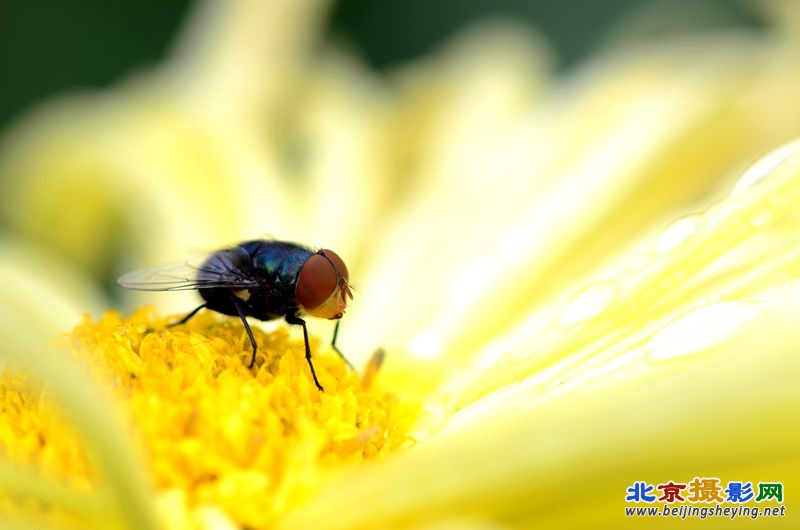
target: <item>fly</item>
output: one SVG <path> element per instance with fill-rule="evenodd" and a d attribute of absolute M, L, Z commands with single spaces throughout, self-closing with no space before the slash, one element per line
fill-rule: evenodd
<path fill-rule="evenodd" d="M 255 364 L 257 345 L 246 317 L 267 321 L 282 318 L 289 324 L 300 325 L 303 330 L 306 358 L 315 384 L 320 391 L 324 390 L 318 380 L 312 361 L 305 316 L 337 320 L 331 345 L 347 364 L 353 368 L 335 345 L 341 318 L 352 295 L 347 267 L 336 253 L 328 249 L 314 250 L 295 243 L 279 241 L 254 240 L 212 253 L 199 267 L 184 263 L 159 266 L 127 273 L 118 279 L 118 285 L 129 289 L 153 291 L 197 290 L 204 302 L 172 326 L 185 323 L 201 310 L 205 308 L 227 315 L 239 317 L 243 323 L 253 349 L 249 367 Z"/>

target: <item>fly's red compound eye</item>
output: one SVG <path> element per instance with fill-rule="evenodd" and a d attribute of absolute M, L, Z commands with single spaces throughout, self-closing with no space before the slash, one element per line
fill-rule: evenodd
<path fill-rule="evenodd" d="M 348 275 L 347 269 L 340 257 L 330 250 L 323 250 L 308 258 L 301 269 L 296 286 L 296 297 L 298 302 L 308 310 L 313 310 L 325 302 L 334 292 L 339 287 L 340 277 L 347 283 Z"/>
<path fill-rule="evenodd" d="M 335 268 L 339 274 L 343 278 L 345 282 L 349 282 L 349 273 L 347 268 L 345 264 L 341 258 L 337 254 L 331 250 L 323 249 L 319 253 L 328 258 Z"/>

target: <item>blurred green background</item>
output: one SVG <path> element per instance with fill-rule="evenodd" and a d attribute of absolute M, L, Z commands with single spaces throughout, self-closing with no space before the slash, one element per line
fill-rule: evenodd
<path fill-rule="evenodd" d="M 185 14 L 193 3 L 187 0 L 120 0 L 115 2 L 32 0 L 16 2 L 5 0 L 0 6 L 0 130 L 33 103 L 68 88 L 106 86 L 129 72 L 157 61 L 164 55 Z M 673 25 L 716 26 L 757 25 L 758 19 L 751 3 L 727 0 L 442 0 L 435 2 L 416 0 L 375 2 L 368 0 L 342 0 L 333 4 L 327 30 L 331 36 L 359 51 L 366 62 L 380 69 L 408 60 L 434 47 L 450 34 L 477 18 L 492 14 L 509 16 L 524 21 L 542 33 L 553 44 L 560 67 L 568 67 L 603 42 L 604 36 L 621 21 L 642 12 L 669 8 L 670 15 L 660 19 L 663 27 L 648 28 L 653 32 L 681 30 Z M 695 14 L 688 19 L 677 16 L 683 5 Z M 699 7 L 706 16 L 696 16 Z"/>

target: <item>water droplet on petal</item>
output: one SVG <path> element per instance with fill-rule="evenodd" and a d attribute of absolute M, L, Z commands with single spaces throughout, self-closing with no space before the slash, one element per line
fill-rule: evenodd
<path fill-rule="evenodd" d="M 743 325 L 764 309 L 764 304 L 750 301 L 731 301 L 717 303 L 692 310 L 674 320 L 648 340 L 647 346 L 650 351 L 649 359 L 658 361 L 691 354 L 706 350 L 728 339 Z"/>
<path fill-rule="evenodd" d="M 756 185 L 765 180 L 773 170 L 785 161 L 800 148 L 800 141 L 795 141 L 774 150 L 760 159 L 748 168 L 731 191 L 731 196 L 737 196 Z"/>
<path fill-rule="evenodd" d="M 615 281 L 606 281 L 589 285 L 576 293 L 567 304 L 562 312 L 560 320 L 561 324 L 565 326 L 573 324 L 593 318 L 602 312 L 613 300 L 619 290 L 619 284 Z"/>
<path fill-rule="evenodd" d="M 657 252 L 661 253 L 665 253 L 679 245 L 693 233 L 702 220 L 702 215 L 694 214 L 679 219 L 667 227 L 662 233 L 658 240 L 656 247 Z"/>

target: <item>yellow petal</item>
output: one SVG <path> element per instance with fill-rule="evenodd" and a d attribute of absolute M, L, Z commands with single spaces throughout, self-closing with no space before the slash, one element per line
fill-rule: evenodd
<path fill-rule="evenodd" d="M 463 123 L 455 117 L 436 127 L 440 143 L 452 138 L 454 155 L 447 156 L 449 144 L 417 162 L 411 177 L 426 183 L 427 191 L 411 198 L 374 251 L 376 260 L 365 274 L 369 288 L 350 315 L 352 326 L 367 332 L 343 341 L 352 350 L 368 352 L 380 345 L 426 358 L 449 357 L 442 362 L 457 363 L 493 335 L 511 327 L 524 312 L 553 301 L 629 246 L 687 211 L 687 206 L 720 191 L 751 161 L 800 132 L 800 106 L 775 102 L 795 101 L 786 91 L 796 86 L 796 51 L 778 36 L 759 39 L 743 32 L 681 39 L 631 50 L 611 50 L 569 76 L 558 80 L 514 121 L 492 131 L 495 136 L 482 144 L 458 145 Z M 403 316 L 375 322 L 374 314 Z M 453 88 L 440 99 L 458 99 Z"/>
<path fill-rule="evenodd" d="M 54 524 L 62 518 L 62 509 L 71 510 L 83 515 L 91 524 L 108 528 L 156 528 L 155 518 L 137 457 L 122 428 L 118 413 L 95 384 L 51 343 L 65 321 L 74 317 L 67 298 L 61 298 L 62 294 L 76 291 L 78 286 L 64 286 L 53 280 L 68 277 L 65 273 L 39 275 L 48 265 L 35 263 L 32 267 L 20 269 L 4 255 L 0 270 L 0 332 L 3 338 L 0 349 L 4 372 L 3 382 L 0 386 L 0 411 L 5 418 L 0 434 L 0 444 L 6 457 L 21 456 L 23 461 L 4 461 L 0 465 L 0 481 L 7 494 L 36 495 L 45 500 Z M 26 369 L 36 383 L 46 382 L 46 392 L 28 381 L 18 385 L 8 364 Z M 29 511 L 30 504 L 11 502 L 11 514 L 4 510 L 3 519 L 10 525 L 16 523 L 5 518 Z M 73 457 L 69 465 L 63 465 L 64 455 Z M 64 428 L 64 415 L 68 418 L 72 428 Z M 61 408 L 53 413 L 52 403 L 57 402 Z M 83 446 L 75 442 L 76 432 Z M 67 524 L 75 524 L 74 520 L 66 518 Z M 88 475 L 99 480 L 86 480 Z M 81 447 L 89 449 L 84 454 Z"/>
<path fill-rule="evenodd" d="M 742 241 L 773 240 L 776 231 L 797 242 L 797 204 L 800 199 L 800 142 L 778 150 L 750 169 L 728 199 L 708 210 L 689 235 L 652 258 L 650 266 L 625 282 L 603 310 L 559 329 L 557 321 L 549 335 L 509 344 L 506 352 L 449 381 L 444 398 L 430 398 L 428 422 L 438 410 L 443 427 L 413 449 L 388 461 L 363 467 L 335 481 L 285 521 L 285 528 L 407 528 L 419 525 L 494 522 L 520 528 L 617 528 L 623 524 L 626 490 L 633 482 L 691 481 L 696 476 L 717 477 L 722 481 L 781 481 L 786 489 L 800 487 L 799 427 L 788 419 L 798 414 L 800 360 L 795 329 L 800 308 L 800 253 L 777 245 L 761 246 L 763 267 L 749 267 L 743 275 L 735 252 Z M 752 525 L 748 517 L 726 522 L 735 528 Z M 696 518 L 680 522 L 696 528 L 708 523 Z M 663 518 L 647 524 L 671 526 L 675 519 Z M 717 281 L 704 285 L 706 275 Z M 777 523 L 791 527 L 788 518 Z"/>

